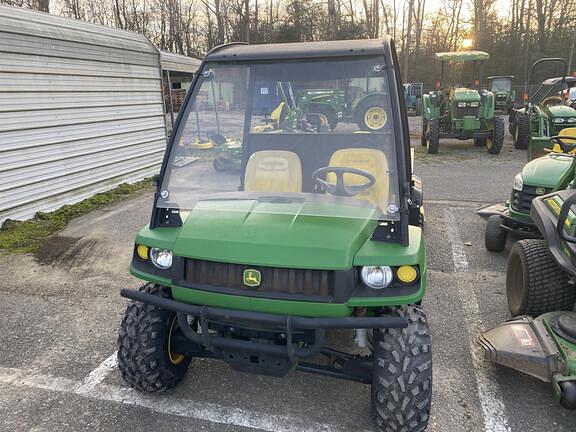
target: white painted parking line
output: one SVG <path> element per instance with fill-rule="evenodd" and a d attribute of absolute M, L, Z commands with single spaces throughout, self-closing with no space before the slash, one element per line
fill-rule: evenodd
<path fill-rule="evenodd" d="M 457 279 L 456 283 L 458 295 L 463 308 L 463 313 L 469 337 L 469 342 L 473 363 L 479 399 L 481 405 L 485 432 L 510 432 L 511 430 L 505 410 L 504 402 L 500 397 L 499 385 L 492 371 L 485 366 L 482 354 L 474 339 L 485 330 L 480 317 L 479 307 L 474 291 L 462 281 Z M 445 209 L 447 233 L 451 246 L 455 273 L 466 272 L 469 268 L 464 245 L 461 239 L 457 221 L 453 213 L 453 209 Z"/>
<path fill-rule="evenodd" d="M 72 394 L 96 400 L 135 406 L 148 409 L 154 412 L 199 420 L 214 423 L 250 428 L 266 432 L 342 432 L 350 430 L 341 426 L 312 422 L 300 417 L 283 416 L 246 410 L 236 407 L 228 407 L 217 404 L 200 402 L 173 397 L 169 394 L 149 395 L 139 393 L 132 389 L 103 384 L 96 384 L 91 388 L 81 386 L 84 381 L 76 381 L 65 378 L 31 373 L 21 369 L 0 367 L 0 383 L 20 387 L 47 390 L 67 394 Z"/>
<path fill-rule="evenodd" d="M 104 380 L 117 365 L 117 352 L 114 352 L 111 356 L 106 359 L 85 378 L 80 384 L 77 390 L 80 393 L 84 393 L 90 391 L 97 385 L 103 382 Z"/>

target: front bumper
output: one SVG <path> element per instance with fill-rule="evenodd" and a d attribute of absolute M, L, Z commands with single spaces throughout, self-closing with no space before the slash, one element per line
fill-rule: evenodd
<path fill-rule="evenodd" d="M 263 353 L 273 356 L 286 357 L 293 359 L 310 357 L 319 353 L 322 349 L 325 339 L 325 329 L 342 329 L 405 328 L 409 325 L 407 319 L 403 317 L 384 316 L 374 317 L 335 317 L 313 318 L 228 309 L 204 306 L 192 305 L 130 289 L 122 289 L 120 296 L 176 312 L 178 316 L 179 325 L 184 335 L 193 342 L 209 349 L 213 348 L 246 352 Z M 272 328 L 286 335 L 286 345 L 269 344 L 218 336 L 207 331 L 199 332 L 193 329 L 188 322 L 188 315 L 197 318 L 201 329 L 208 329 L 208 321 L 215 320 L 234 322 L 240 322 L 252 327 Z M 296 330 L 310 330 L 314 332 L 314 342 L 305 347 L 293 343 L 293 335 Z"/>

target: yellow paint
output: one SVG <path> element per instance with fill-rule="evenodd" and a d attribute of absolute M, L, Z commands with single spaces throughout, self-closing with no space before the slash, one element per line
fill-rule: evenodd
<path fill-rule="evenodd" d="M 372 130 L 377 130 L 381 129 L 386 125 L 387 121 L 387 114 L 384 108 L 376 106 L 377 107 L 372 107 L 367 110 L 364 116 L 364 121 L 368 128 Z"/>
<path fill-rule="evenodd" d="M 172 344 L 174 326 L 177 320 L 177 316 L 175 315 L 172 320 L 171 323 L 169 330 L 168 339 L 168 349 L 169 359 L 172 364 L 177 365 L 183 362 L 185 358 L 182 354 L 175 353 L 172 351 L 171 342 Z"/>

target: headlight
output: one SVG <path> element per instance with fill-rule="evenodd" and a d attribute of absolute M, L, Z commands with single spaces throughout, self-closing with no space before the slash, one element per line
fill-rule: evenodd
<path fill-rule="evenodd" d="M 388 287 L 391 283 L 393 279 L 393 272 L 390 266 L 366 266 L 362 268 L 361 277 L 364 283 L 371 288 L 376 289 L 380 289 Z"/>
<path fill-rule="evenodd" d="M 153 264 L 157 267 L 161 269 L 169 269 L 172 264 L 172 251 L 163 249 L 156 248 L 152 248 L 150 251 L 150 257 Z"/>
<path fill-rule="evenodd" d="M 521 173 L 520 173 L 515 176 L 513 184 L 513 189 L 515 190 L 522 191 L 523 187 L 523 179 Z"/>
<path fill-rule="evenodd" d="M 466 102 L 458 102 L 457 106 L 460 108 L 462 108 L 466 107 Z"/>
<path fill-rule="evenodd" d="M 477 107 L 479 106 L 479 102 L 471 102 L 470 105 L 472 107 Z"/>
<path fill-rule="evenodd" d="M 564 118 L 556 118 L 552 120 L 554 121 L 553 122 L 557 124 L 565 123 L 564 122 Z"/>
<path fill-rule="evenodd" d="M 567 122 L 570 123 L 576 123 L 576 117 L 571 118 L 567 119 Z"/>
<path fill-rule="evenodd" d="M 139 244 L 141 245 L 137 245 L 136 249 L 136 253 L 138 257 L 144 261 L 149 259 L 149 248 L 145 245 Z"/>

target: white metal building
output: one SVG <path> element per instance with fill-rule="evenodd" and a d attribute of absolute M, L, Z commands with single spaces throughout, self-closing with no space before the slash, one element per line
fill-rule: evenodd
<path fill-rule="evenodd" d="M 0 6 L 0 224 L 6 219 L 24 219 L 32 217 L 37 211 L 51 211 L 65 204 L 74 203 L 124 182 L 133 182 L 157 173 L 166 144 L 160 52 L 142 35 L 23 9 Z M 192 73 L 199 64 L 198 60 L 171 55 L 161 61 L 167 65 L 176 63 L 179 72 L 186 70 Z"/>

